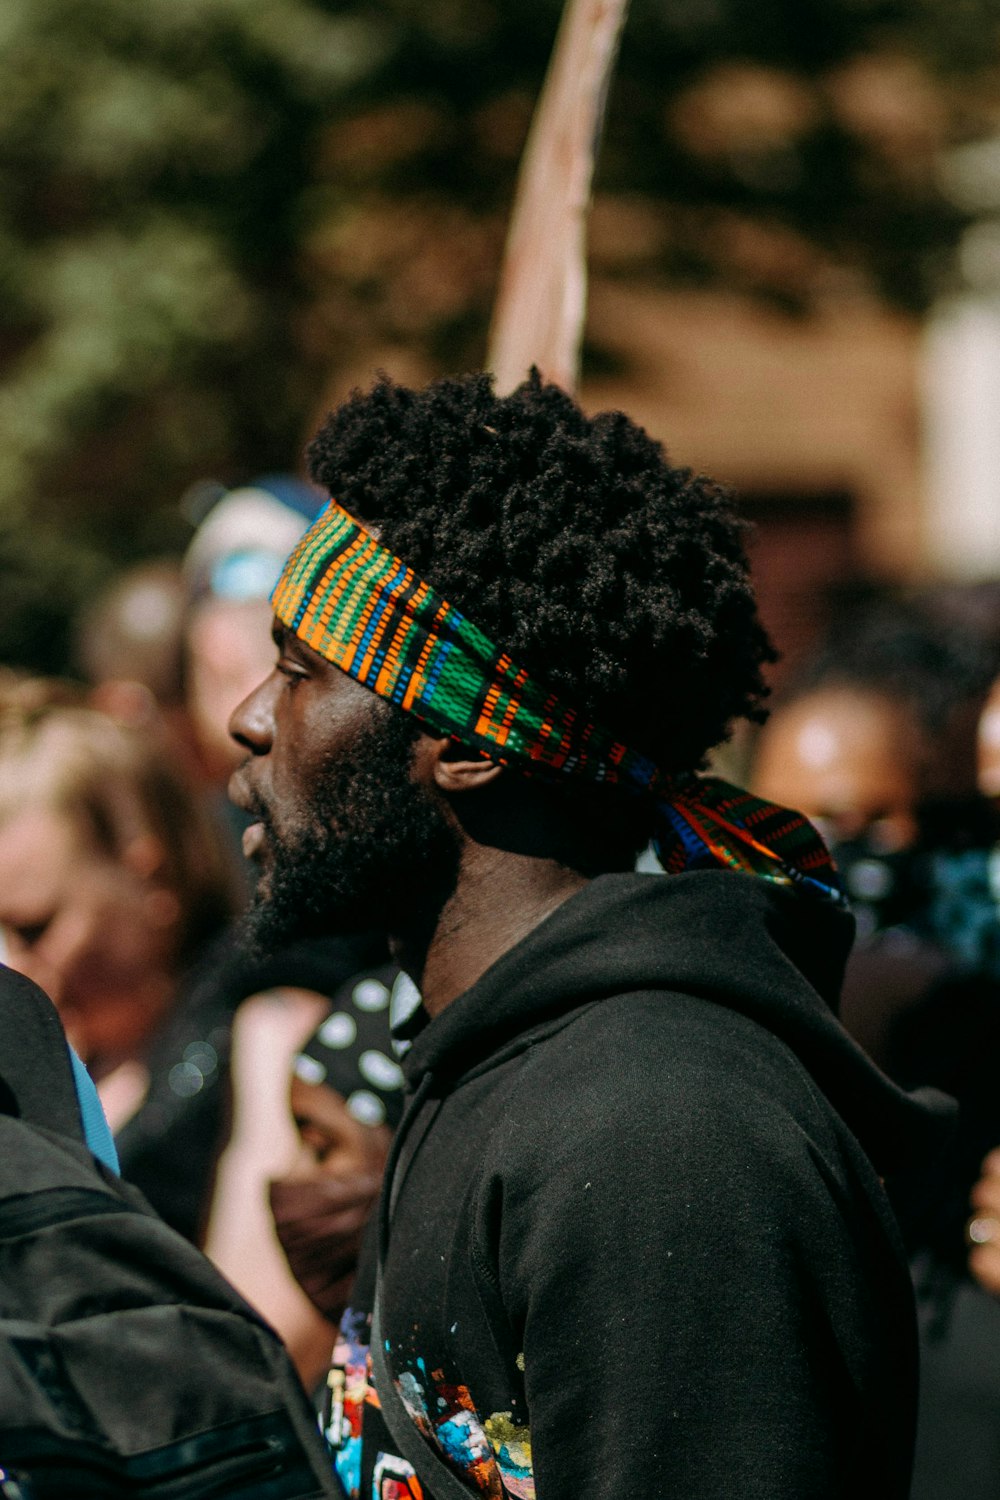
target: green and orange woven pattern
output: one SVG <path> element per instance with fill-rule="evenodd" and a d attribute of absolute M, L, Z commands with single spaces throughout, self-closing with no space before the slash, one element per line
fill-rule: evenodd
<path fill-rule="evenodd" d="M 668 872 L 715 866 L 738 869 L 784 883 L 802 885 L 830 899 L 842 900 L 833 864 L 818 834 L 800 814 L 766 803 L 715 778 L 686 776 L 667 782 L 654 764 L 550 693 L 333 501 L 305 534 L 287 562 L 272 599 L 275 616 L 310 648 L 365 686 L 414 715 L 432 731 L 476 749 L 497 762 L 529 772 L 580 775 L 594 782 L 619 783 L 652 795 L 659 803 L 656 851 Z"/>

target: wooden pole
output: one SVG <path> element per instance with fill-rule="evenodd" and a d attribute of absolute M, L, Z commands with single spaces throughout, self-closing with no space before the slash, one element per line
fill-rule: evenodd
<path fill-rule="evenodd" d="M 488 363 L 500 392 L 507 393 L 524 379 L 534 363 L 546 378 L 573 392 L 577 385 L 586 306 L 586 220 L 609 83 L 629 0 L 568 0 L 553 55 L 523 156 L 489 339 Z"/>

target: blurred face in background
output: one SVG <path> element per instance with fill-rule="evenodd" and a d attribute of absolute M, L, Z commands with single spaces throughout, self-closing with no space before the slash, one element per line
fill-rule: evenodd
<path fill-rule="evenodd" d="M 0 826 L 0 923 L 7 962 L 42 986 L 60 1010 L 70 1038 L 85 1057 L 131 1050 L 172 998 L 172 971 L 178 944 L 179 898 L 156 878 L 163 853 L 150 835 L 135 839 L 119 858 L 101 851 L 72 817 L 43 806 L 28 807 Z"/>
<path fill-rule="evenodd" d="M 799 810 L 822 825 L 829 838 L 837 843 L 864 838 L 886 854 L 912 845 L 918 835 L 917 810 L 922 792 L 923 745 L 919 734 L 905 710 L 890 699 L 844 687 L 821 688 L 775 711 L 760 734 L 751 788 L 762 797 Z"/>
<path fill-rule="evenodd" d="M 321 492 L 290 475 L 271 475 L 217 496 L 193 536 L 181 568 L 189 597 L 184 639 L 186 705 L 195 733 L 204 771 L 210 779 L 223 783 L 244 756 L 227 734 L 230 715 L 271 671 L 273 660 L 269 598 L 285 560 L 325 499 Z"/>
<path fill-rule="evenodd" d="M 291 1086 L 291 1106 L 302 1143 L 298 1159 L 289 1175 L 270 1184 L 270 1204 L 277 1234 L 295 1278 L 315 1306 L 332 1322 L 336 1322 L 345 1305 L 361 1246 L 363 1231 L 377 1196 L 391 1138 L 387 1124 L 367 1124 L 353 1115 L 344 1096 L 325 1084 L 311 1084 L 295 1076 Z"/>
<path fill-rule="evenodd" d="M 272 671 L 274 651 L 271 635 L 271 609 L 267 599 L 231 600 L 209 599 L 194 607 L 187 631 L 187 704 L 206 772 L 214 780 L 224 780 L 245 757 L 245 752 L 230 737 L 228 727 L 231 714 Z"/>
<path fill-rule="evenodd" d="M 983 795 L 992 799 L 1000 799 L 1000 679 L 996 680 L 990 692 L 979 721 L 977 737 L 977 767 L 979 788 Z"/>
<path fill-rule="evenodd" d="M 227 867 L 219 836 L 178 767 L 174 744 L 155 725 L 124 723 L 85 704 L 54 697 L 52 685 L 40 680 L 16 683 L 0 693 L 0 942 L 8 962 L 41 985 L 59 1008 L 72 1042 L 87 1062 L 101 1069 L 138 1053 L 174 1001 L 178 976 L 202 943 L 222 928 L 232 908 Z"/>
<path fill-rule="evenodd" d="M 291 1082 L 290 1102 L 301 1144 L 298 1161 L 291 1175 L 301 1179 L 320 1174 L 334 1176 L 358 1173 L 380 1179 L 391 1141 L 391 1133 L 387 1125 L 364 1123 L 352 1114 L 343 1095 L 322 1084 L 312 1084 L 294 1076 Z"/>

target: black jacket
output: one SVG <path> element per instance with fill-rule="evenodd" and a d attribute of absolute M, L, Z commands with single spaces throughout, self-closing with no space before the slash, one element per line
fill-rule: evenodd
<path fill-rule="evenodd" d="M 8 1114 L 84 1142 L 84 1128 L 64 1030 L 50 999 L 30 980 L 0 962 L 0 1114 Z"/>
<path fill-rule="evenodd" d="M 382 1328 L 395 1381 L 414 1422 L 476 1493 L 556 1500 L 812 1500 L 844 1496 L 904 1500 L 908 1487 L 914 1416 L 916 1356 L 910 1278 L 879 1180 L 938 1130 L 933 1113 L 885 1081 L 841 1029 L 832 1012 L 852 924 L 842 913 L 753 877 L 714 871 L 674 877 L 618 875 L 598 878 L 554 913 L 419 1034 L 403 1064 L 417 1096 L 402 1125 L 386 1189 L 393 1199 L 383 1266 Z M 403 1473 L 366 1382 L 367 1315 L 373 1276 L 364 1266 L 336 1353 L 329 1438 L 348 1494 L 389 1494 L 385 1481 Z"/>

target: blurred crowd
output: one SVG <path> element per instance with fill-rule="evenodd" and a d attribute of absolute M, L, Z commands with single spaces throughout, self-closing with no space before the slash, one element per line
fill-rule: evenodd
<path fill-rule="evenodd" d="M 48 992 L 60 1011 L 68 1038 L 94 1080 L 114 1135 L 122 1170 L 171 1226 L 202 1248 L 282 1334 L 307 1385 L 327 1368 L 335 1322 L 400 1107 L 402 1078 L 389 1041 L 389 1001 L 396 975 L 380 942 L 370 937 L 306 941 L 264 956 L 247 948 L 238 926 L 250 879 L 240 843 L 247 820 L 226 798 L 227 777 L 243 755 L 226 732 L 230 712 L 272 668 L 269 595 L 285 557 L 322 503 L 317 491 L 287 476 L 270 476 L 237 491 L 209 492 L 185 557 L 140 566 L 118 579 L 78 622 L 78 681 L 41 679 L 0 671 L 0 956 Z M 309 1219 L 333 1216 L 337 1242 L 315 1267 Z M 291 1273 L 279 1230 L 310 1297 Z"/>
<path fill-rule="evenodd" d="M 307 941 L 264 956 L 247 948 L 238 926 L 250 879 L 240 846 L 245 820 L 225 798 L 226 781 L 242 755 L 225 728 L 232 710 L 272 667 L 268 596 L 289 549 L 323 502 L 316 490 L 286 476 L 269 476 L 237 491 L 207 493 L 186 557 L 142 566 L 121 577 L 77 623 L 78 682 L 0 674 L 0 940 L 3 959 L 47 990 L 97 1085 L 125 1173 L 170 1224 L 201 1247 L 281 1332 L 307 1385 L 321 1379 L 402 1102 L 402 1081 L 389 1026 L 419 999 L 373 936 Z M 750 750 L 752 790 L 813 818 L 831 843 L 857 919 L 857 939 L 845 980 L 842 1016 L 850 1032 L 900 1084 L 941 1089 L 960 1101 L 951 1147 L 914 1179 L 889 1182 L 912 1265 L 920 1324 L 923 1393 L 913 1500 L 974 1499 L 1000 1493 L 1000 582 L 881 597 L 840 610 L 821 646 L 792 674 Z"/>
<path fill-rule="evenodd" d="M 908 1088 L 935 1086 L 958 1100 L 957 1126 L 948 1151 L 914 1177 L 888 1182 L 910 1257 L 916 1291 L 921 1344 L 921 1404 L 913 1499 L 994 1495 L 1000 1488 L 1000 1221 L 990 1215 L 1000 1207 L 1000 1094 L 996 1078 L 1000 1027 L 1000 585 L 931 589 L 919 598 L 868 603 L 836 619 L 826 642 L 781 694 L 755 748 L 754 789 L 805 811 L 826 832 L 856 916 L 857 935 L 845 977 L 841 1013 L 846 1026 L 891 1077 Z"/>

